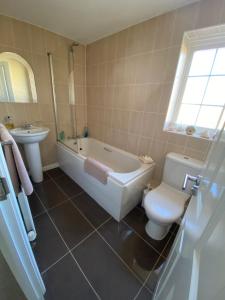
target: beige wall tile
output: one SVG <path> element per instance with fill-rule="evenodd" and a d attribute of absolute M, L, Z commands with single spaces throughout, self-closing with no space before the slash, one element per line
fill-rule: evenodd
<path fill-rule="evenodd" d="M 150 84 L 145 86 L 146 92 L 145 97 L 145 111 L 148 112 L 159 112 L 161 101 L 162 96 L 162 92 L 163 92 L 161 84 L 157 83 L 155 84 Z"/>
<path fill-rule="evenodd" d="M 130 112 L 129 123 L 129 133 L 134 134 L 140 134 L 142 127 L 143 117 L 144 113 L 142 112 Z"/>
<path fill-rule="evenodd" d="M 9 18 L 2 15 L 0 15 L 0 44 L 3 45 L 9 46 L 13 46 L 13 24 L 12 19 Z"/>
<path fill-rule="evenodd" d="M 14 19 L 12 19 L 13 27 L 13 46 L 16 48 L 23 49 L 21 50 L 31 51 L 31 30 L 30 25 L 24 22 L 19 21 Z"/>
<path fill-rule="evenodd" d="M 204 0 L 199 3 L 199 12 L 196 25 L 196 28 L 206 27 L 220 24 L 221 22 L 221 9 L 224 2 L 224 0 L 212 0 L 214 1 L 208 0 Z"/>
<path fill-rule="evenodd" d="M 54 130 L 52 99 L 48 63 L 46 52 L 51 52 L 53 57 L 56 85 L 56 94 L 59 105 L 59 126 L 68 136 L 72 134 L 72 114 L 76 109 L 77 123 L 77 131 L 82 132 L 84 125 L 88 123 L 91 135 L 108 143 L 137 154 L 150 154 L 157 163 L 154 177 L 161 179 L 165 154 L 169 151 L 178 151 L 205 160 L 210 144 L 206 141 L 163 132 L 163 125 L 168 105 L 179 53 L 180 44 L 184 31 L 200 27 L 209 26 L 225 22 L 225 0 L 203 0 L 198 3 L 189 5 L 171 12 L 136 25 L 86 46 L 74 47 L 75 61 L 75 83 L 76 107 L 69 106 L 68 85 L 69 68 L 68 55 L 68 49 L 73 41 L 31 25 L 5 17 L 0 17 L 0 51 L 15 51 L 27 59 L 34 69 L 39 103 L 35 106 L 27 106 L 16 104 L 0 104 L 0 119 L 9 114 L 15 118 L 15 124 L 24 123 L 28 111 L 30 121 L 39 119 Z M 54 133 L 41 147 L 44 163 L 54 162 L 56 158 Z"/>
<path fill-rule="evenodd" d="M 130 134 L 128 135 L 127 144 L 127 151 L 128 151 L 134 154 L 138 155 L 139 140 L 139 136 L 138 135 L 134 135 Z"/>
<path fill-rule="evenodd" d="M 151 146 L 152 140 L 147 138 L 141 137 L 143 138 L 140 138 L 138 151 L 138 155 L 145 155 L 149 154 L 150 144 Z"/>
<path fill-rule="evenodd" d="M 194 141 L 182 135 L 164 132 L 163 127 L 166 114 L 168 107 L 182 39 L 184 31 L 190 30 L 207 23 L 207 27 L 217 22 L 225 21 L 225 0 L 216 0 L 214 5 L 214 1 L 203 0 L 199 3 L 192 4 L 163 15 L 141 23 L 91 44 L 87 46 L 87 84 L 95 87 L 94 89 L 87 87 L 88 117 L 89 128 L 95 127 L 94 132 L 100 132 L 96 129 L 99 125 L 99 112 L 104 106 L 104 122 L 102 123 L 104 139 L 106 143 L 123 147 L 122 136 L 127 142 L 127 151 L 138 154 L 148 154 L 154 156 L 157 162 L 155 176 L 159 179 L 161 178 L 165 154 L 169 151 L 193 154 L 194 157 L 204 160 L 210 146 L 200 139 Z M 97 94 L 97 86 L 104 86 L 104 93 Z M 212 10 L 212 16 L 207 16 Z M 92 111 L 89 110 L 92 105 Z"/>
<path fill-rule="evenodd" d="M 0 103 L 0 117 L 2 122 L 6 115 L 12 116 L 16 126 L 22 125 L 26 122 L 34 123 L 40 120 L 42 124 L 50 128 L 51 131 L 46 140 L 41 143 L 41 152 L 44 165 L 56 162 L 56 139 L 52 100 L 52 93 L 51 89 L 49 67 L 47 55 L 48 50 L 53 54 L 53 65 L 55 73 L 56 85 L 56 98 L 60 105 L 58 108 L 59 116 L 59 129 L 64 130 L 67 136 L 71 136 L 72 132 L 72 112 L 74 115 L 74 107 L 69 106 L 68 87 L 69 62 L 68 59 L 69 48 L 73 42 L 63 37 L 47 31 L 38 27 L 7 17 L 0 16 L 0 51 L 8 51 L 15 52 L 23 57 L 31 66 L 34 72 L 37 94 L 38 103 L 32 104 L 8 103 Z M 78 108 L 76 106 L 79 123 L 77 124 L 81 132 L 87 123 L 86 104 L 86 83 L 85 76 L 86 54 L 85 56 L 86 47 L 81 45 L 77 48 L 76 62 L 77 80 L 80 86 L 75 85 Z"/>
<path fill-rule="evenodd" d="M 154 49 L 163 49 L 168 47 L 171 46 L 172 42 L 172 35 L 174 27 L 175 17 L 175 11 L 168 13 L 160 16 L 156 18 L 156 28 L 157 26 L 156 33 L 156 37 L 154 45 Z"/>
<path fill-rule="evenodd" d="M 125 57 L 127 46 L 128 34 L 128 30 L 124 30 L 122 31 L 117 34 L 116 43 L 116 55 L 115 53 L 116 58 L 118 58 Z"/>
<path fill-rule="evenodd" d="M 195 3 L 195 4 L 184 7 L 176 10 L 175 13 L 175 18 L 174 29 L 172 35 L 172 45 L 176 45 L 180 46 L 182 41 L 183 35 L 184 32 L 190 30 L 194 29 L 196 24 L 199 11 L 199 3 Z"/>
<path fill-rule="evenodd" d="M 144 53 L 146 54 L 142 54 L 135 57 L 135 73 L 136 83 L 139 84 L 144 83 L 148 83 L 152 81 L 153 74 L 152 67 L 154 65 L 153 58 L 154 54 L 148 53 Z"/>
<path fill-rule="evenodd" d="M 156 125 L 157 118 L 157 114 L 153 113 L 144 113 L 143 119 L 143 123 L 141 133 L 142 136 L 145 137 L 153 138 L 154 136 Z"/>
<path fill-rule="evenodd" d="M 41 55 L 46 55 L 46 50 L 44 40 L 44 30 L 36 26 L 34 26 L 30 25 L 31 35 L 31 45 L 32 53 L 43 54 Z"/>

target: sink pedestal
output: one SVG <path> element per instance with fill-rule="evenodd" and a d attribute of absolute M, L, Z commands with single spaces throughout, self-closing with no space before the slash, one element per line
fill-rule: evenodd
<path fill-rule="evenodd" d="M 31 177 L 33 181 L 33 182 L 38 183 L 43 181 L 43 175 L 41 157 L 40 152 L 39 143 L 31 143 L 27 144 L 24 144 L 24 148 Z"/>
<path fill-rule="evenodd" d="M 23 144 L 31 177 L 33 181 L 33 182 L 38 183 L 44 180 L 43 179 L 42 165 L 40 152 L 39 143 L 44 140 L 47 136 L 49 132 L 49 129 L 45 127 L 37 127 L 30 125 L 29 128 L 16 128 L 11 130 L 10 132 L 14 138 L 17 143 L 22 144 Z"/>

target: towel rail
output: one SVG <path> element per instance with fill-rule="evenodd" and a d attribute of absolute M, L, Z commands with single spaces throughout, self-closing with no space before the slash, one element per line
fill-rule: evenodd
<path fill-rule="evenodd" d="M 2 146 L 7 145 L 13 145 L 12 141 L 1 141 L 0 143 Z"/>

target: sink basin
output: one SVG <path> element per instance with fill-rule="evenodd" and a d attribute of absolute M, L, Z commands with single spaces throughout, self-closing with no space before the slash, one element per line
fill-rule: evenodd
<path fill-rule="evenodd" d="M 16 142 L 21 144 L 38 143 L 45 139 L 47 136 L 49 132 L 49 129 L 45 127 L 31 127 L 30 129 L 18 128 L 12 129 L 10 132 L 11 134 L 14 138 Z"/>
<path fill-rule="evenodd" d="M 28 129 L 22 128 L 16 128 L 9 131 L 17 143 L 23 144 L 23 145 L 25 152 L 29 169 L 29 172 L 33 181 L 34 182 L 38 183 L 42 181 L 43 181 L 43 177 L 42 166 L 40 151 L 39 142 L 43 141 L 47 136 L 49 132 L 49 129 L 45 127 L 38 127 L 32 126 L 32 127 Z"/>

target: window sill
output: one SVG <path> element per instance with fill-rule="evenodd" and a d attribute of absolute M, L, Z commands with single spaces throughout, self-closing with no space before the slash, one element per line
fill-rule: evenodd
<path fill-rule="evenodd" d="M 192 134 L 187 134 L 185 130 L 174 129 L 164 128 L 163 131 L 167 132 L 181 135 L 189 137 L 193 137 L 199 139 L 205 140 L 212 141 L 214 140 L 216 136 L 215 134 L 212 136 L 204 136 L 201 134 L 197 132 L 196 132 Z"/>

